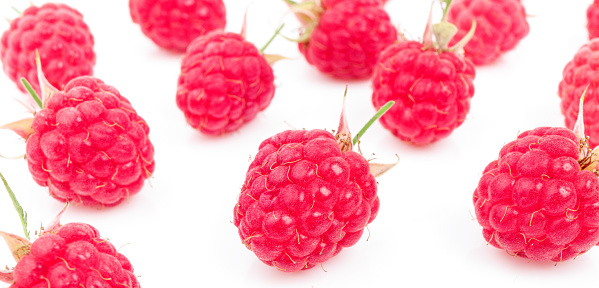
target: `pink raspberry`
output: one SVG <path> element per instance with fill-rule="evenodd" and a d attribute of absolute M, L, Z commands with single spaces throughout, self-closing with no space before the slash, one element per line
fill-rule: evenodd
<path fill-rule="evenodd" d="M 563 71 L 563 80 L 559 83 L 558 94 L 561 99 L 561 111 L 565 118 L 565 126 L 571 129 L 574 127 L 579 110 L 579 102 L 584 90 L 588 87 L 584 109 L 585 118 L 584 123 L 586 135 L 590 137 L 590 146 L 595 147 L 599 145 L 599 114 L 598 110 L 599 106 L 599 88 L 589 84 L 599 81 L 599 75 L 594 72 L 599 66 L 598 56 L 599 58 L 599 39 L 593 39 L 580 48 L 574 57 L 565 67 Z"/>
<path fill-rule="evenodd" d="M 388 46 L 397 40 L 397 33 L 390 20 L 389 16 L 383 9 L 381 0 L 323 0 L 320 7 L 316 3 L 311 11 L 295 10 L 300 19 L 308 19 L 303 16 L 307 14 L 317 15 L 318 20 L 305 21 L 305 33 L 301 36 L 302 40 L 299 44 L 299 49 L 309 63 L 313 65 L 322 72 L 338 78 L 365 78 L 371 75 L 380 52 Z M 303 1 L 317 3 L 320 1 Z"/>
<path fill-rule="evenodd" d="M 403 39 L 398 43 L 391 45 L 382 52 L 377 63 L 373 77 L 373 92 L 372 101 L 377 110 L 389 101 L 395 101 L 395 105 L 380 120 L 383 126 L 390 131 L 401 140 L 417 145 L 425 145 L 439 140 L 447 136 L 456 128 L 463 123 L 470 108 L 470 101 L 474 93 L 473 79 L 475 78 L 475 70 L 471 62 L 458 53 L 472 35 L 472 31 L 457 44 L 451 47 L 447 46 L 454 36 L 456 28 L 445 20 L 449 6 L 445 1 L 443 18 L 440 23 L 433 25 L 430 16 L 423 39 L 423 43 Z"/>
<path fill-rule="evenodd" d="M 594 38 L 599 37 L 599 0 L 596 0 L 588 7 L 587 12 L 587 27 L 589 34 L 589 39 L 593 39 Z"/>
<path fill-rule="evenodd" d="M 280 133 L 263 141 L 256 156 L 248 169 L 245 182 L 234 210 L 234 224 L 238 227 L 241 240 L 262 262 L 286 272 L 308 269 L 327 260 L 340 252 L 344 248 L 352 246 L 360 239 L 366 225 L 374 220 L 379 210 L 379 201 L 376 182 L 370 171 L 368 162 L 359 154 L 352 151 L 343 152 L 338 145 L 335 136 L 324 130 L 295 130 Z"/>
<path fill-rule="evenodd" d="M 475 34 L 469 43 L 464 47 L 465 53 L 465 57 L 471 60 L 475 65 L 482 65 L 490 63 L 494 61 L 503 53 L 513 49 L 529 32 L 529 26 L 526 20 L 526 12 L 520 0 L 454 0 L 448 16 L 448 21 L 456 25 L 459 29 L 456 39 L 461 39 L 470 29 L 474 20 L 477 26 Z M 456 40 L 451 43 L 456 43 Z"/>
<path fill-rule="evenodd" d="M 36 288 L 59 287 L 94 287 L 117 288 L 126 287 L 139 288 L 140 284 L 135 276 L 133 267 L 127 258 L 118 252 L 108 240 L 101 237 L 98 231 L 90 225 L 82 223 L 69 223 L 52 232 L 44 233 L 32 243 L 23 248 L 25 255 L 20 258 L 12 273 L 14 280 L 10 288 Z"/>
<path fill-rule="evenodd" d="M 273 71 L 266 59 L 252 43 L 248 42 L 239 34 L 217 31 L 204 36 L 196 38 L 189 46 L 181 66 L 181 73 L 179 77 L 176 100 L 177 106 L 182 110 L 189 125 L 203 133 L 214 135 L 219 135 L 236 130 L 254 118 L 258 112 L 264 110 L 270 104 L 275 92 Z"/>
<path fill-rule="evenodd" d="M 140 25 L 143 33 L 159 46 L 168 49 L 184 52 L 189 44 L 197 37 L 204 35 L 211 31 L 224 28 L 226 23 L 226 11 L 225 6 L 222 0 L 202 0 L 180 1 L 148 0 L 129 0 L 130 13 L 132 20 Z"/>
<path fill-rule="evenodd" d="M 556 262 L 571 259 L 595 246 L 599 241 L 599 180 L 593 172 L 581 169 L 589 165 L 590 156 L 584 153 L 589 146 L 573 132 L 565 128 L 540 127 L 520 134 L 517 139 L 507 144 L 500 150 L 498 160 L 493 161 L 486 167 L 473 195 L 473 201 L 477 220 L 483 228 L 483 236 L 488 243 L 511 254 L 535 260 L 550 260 Z"/>
<path fill-rule="evenodd" d="M 32 6 L 26 9 L 21 16 L 11 21 L 9 30 L 4 32 L 0 41 L 0 57 L 5 72 L 17 85 L 19 89 L 26 92 L 20 81 L 21 76 L 31 80 L 32 87 L 39 93 L 40 89 L 36 74 L 35 51 L 39 51 L 48 81 L 54 86 L 61 88 L 70 80 L 79 76 L 92 75 L 96 58 L 93 50 L 94 40 L 92 35 L 81 14 L 76 10 L 66 5 L 47 3 L 40 7 Z"/>

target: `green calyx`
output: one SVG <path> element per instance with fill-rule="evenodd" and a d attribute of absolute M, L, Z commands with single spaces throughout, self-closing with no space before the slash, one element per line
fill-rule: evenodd
<path fill-rule="evenodd" d="M 320 0 L 298 2 L 290 0 L 283 0 L 290 8 L 291 12 L 293 12 L 298 20 L 301 22 L 304 27 L 304 29 L 299 38 L 295 39 L 292 39 L 285 37 L 288 40 L 300 43 L 308 42 L 313 31 L 318 24 L 320 19 L 321 15 L 324 11 Z"/>
<path fill-rule="evenodd" d="M 30 234 L 27 227 L 27 214 L 20 205 L 16 198 L 15 194 L 14 194 L 3 175 L 0 172 L 0 177 L 3 181 L 4 185 L 7 190 L 15 208 L 18 214 L 22 224 L 23 230 L 27 239 L 30 240 Z"/>

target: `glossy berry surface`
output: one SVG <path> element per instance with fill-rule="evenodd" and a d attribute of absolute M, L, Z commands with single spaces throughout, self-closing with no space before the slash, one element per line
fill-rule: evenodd
<path fill-rule="evenodd" d="M 474 93 L 473 81 L 475 77 L 475 70 L 471 62 L 453 53 L 447 52 L 438 53 L 433 49 L 425 49 L 421 43 L 413 41 L 403 41 L 389 47 L 382 52 L 375 70 L 372 82 L 374 90 L 372 100 L 374 107 L 378 109 L 389 101 L 394 100 L 395 104 L 380 120 L 383 126 L 390 131 L 401 140 L 417 145 L 429 144 L 448 136 L 453 130 L 462 124 L 470 108 L 470 100 Z"/>
<path fill-rule="evenodd" d="M 587 9 L 587 27 L 589 35 L 589 39 L 593 39 L 594 38 L 599 37 L 599 1 L 595 0 Z"/>
<path fill-rule="evenodd" d="M 526 14 L 525 9 L 520 0 L 454 0 L 448 14 L 448 21 L 456 25 L 459 30 L 451 44 L 455 43 L 464 37 L 470 29 L 473 21 L 476 21 L 476 28 L 475 35 L 464 48 L 466 58 L 470 59 L 475 65 L 481 65 L 488 64 L 494 61 L 502 54 L 513 49 L 529 32 L 529 25 L 526 19 Z"/>
<path fill-rule="evenodd" d="M 165 48 L 181 52 L 185 52 L 186 48 L 195 38 L 206 34 L 211 31 L 218 29 L 224 29 L 226 22 L 226 11 L 225 6 L 222 0 L 201 0 L 179 1 L 149 0 L 129 0 L 130 15 L 134 23 L 139 24 L 143 33 L 159 46 Z"/>
<path fill-rule="evenodd" d="M 565 128 L 542 127 L 521 133 L 516 140 L 510 142 L 501 149 L 497 160 L 493 161 L 486 167 L 473 195 L 473 200 L 477 221 L 483 228 L 483 236 L 488 243 L 495 247 L 506 250 L 510 254 L 535 260 L 565 261 L 587 251 L 599 242 L 599 179 L 593 172 L 582 170 L 579 165 L 580 141 L 573 132 Z"/>
<path fill-rule="evenodd" d="M 54 233 L 45 233 L 31 244 L 29 254 L 20 259 L 14 269 L 14 282 L 9 288 L 37 288 L 58 287 L 119 288 L 124 287 L 139 288 L 140 286 L 131 264 L 125 256 L 117 252 L 114 246 L 106 239 L 102 238 L 97 230 L 88 224 L 78 223 L 70 223 L 63 226 Z"/>
<path fill-rule="evenodd" d="M 591 84 L 599 81 L 599 75 L 595 71 L 599 66 L 599 61 L 597 61 L 599 54 L 599 39 L 593 39 L 581 47 L 570 62 L 568 62 L 563 71 L 563 80 L 559 83 L 558 94 L 561 99 L 561 111 L 565 118 L 565 126 L 573 130 L 573 128 L 578 116 L 580 97 L 587 88 L 584 106 L 584 120 L 585 134 L 590 137 L 590 147 L 593 148 L 599 145 L 599 89 Z"/>
<path fill-rule="evenodd" d="M 264 57 L 252 43 L 245 41 L 239 34 L 216 31 L 205 36 L 196 38 L 190 45 L 182 62 L 177 91 L 176 101 L 178 108 L 182 110 L 189 125 L 203 133 L 213 135 L 219 135 L 237 130 L 244 124 L 250 121 L 270 104 L 275 92 L 273 71 Z"/>
<path fill-rule="evenodd" d="M 366 225 L 374 220 L 379 210 L 376 182 L 370 171 L 369 165 L 365 158 L 359 154 L 351 151 L 342 153 L 334 136 L 329 132 L 322 130 L 294 130 L 280 133 L 263 141 L 246 174 L 246 178 L 234 210 L 234 223 L 237 227 L 241 240 L 261 261 L 282 271 L 291 272 L 310 268 L 326 261 L 340 252 L 344 248 L 352 246 L 360 239 Z"/>
<path fill-rule="evenodd" d="M 24 11 L 21 16 L 11 21 L 9 29 L 3 33 L 0 42 L 0 58 L 5 72 L 17 85 L 19 89 L 26 92 L 20 81 L 20 77 L 25 77 L 37 92 L 40 93 L 35 60 L 36 50 L 39 52 L 45 75 L 47 79 L 54 87 L 61 88 L 69 81 L 79 76 L 92 75 L 96 59 L 93 48 L 94 44 L 94 39 L 81 14 L 76 10 L 64 4 L 56 4 L 48 3 L 39 7 L 31 6 Z"/>
<path fill-rule="evenodd" d="M 35 114 L 33 122 L 34 133 L 27 141 L 27 160 L 30 172 L 37 183 L 42 186 L 48 186 L 50 195 L 58 200 L 79 203 L 89 206 L 113 206 L 141 190 L 145 180 L 154 172 L 154 148 L 148 137 L 149 129 L 144 120 L 139 116 L 126 98 L 122 96 L 114 87 L 104 84 L 101 80 L 88 76 L 82 76 L 69 82 L 63 91 L 52 94 L 43 109 Z"/>
<path fill-rule="evenodd" d="M 324 11 L 321 15 L 319 23 L 312 32 L 310 38 L 307 42 L 299 43 L 299 49 L 309 63 L 313 65 L 322 72 L 338 78 L 365 78 L 371 75 L 380 52 L 388 46 L 396 41 L 397 33 L 388 15 L 383 9 L 380 0 L 330 0 L 322 2 Z"/>

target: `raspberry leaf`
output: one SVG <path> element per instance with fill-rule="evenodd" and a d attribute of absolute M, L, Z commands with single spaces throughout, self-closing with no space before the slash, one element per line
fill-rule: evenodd
<path fill-rule="evenodd" d="M 34 131 L 32 127 L 33 122 L 33 118 L 26 118 L 28 119 L 24 119 L 14 122 L 0 126 L 0 129 L 6 129 L 10 130 L 14 132 L 26 140 L 33 134 L 34 134 Z"/>
<path fill-rule="evenodd" d="M 65 205 L 53 220 L 45 227 L 44 228 L 44 233 L 54 233 L 61 227 L 60 220 L 63 213 L 65 212 L 69 205 L 69 204 L 68 200 Z"/>
<path fill-rule="evenodd" d="M 40 87 L 41 93 L 41 97 L 42 107 L 52 95 L 53 94 L 59 92 L 59 90 L 54 87 L 50 83 L 45 77 L 43 73 L 42 68 L 40 56 L 38 51 L 36 49 L 36 61 L 38 80 Z"/>
<path fill-rule="evenodd" d="M 9 270 L 4 270 L 0 269 L 0 281 L 4 282 L 5 283 L 12 284 L 14 281 L 14 272 Z"/>
<path fill-rule="evenodd" d="M 26 239 L 19 236 L 4 232 L 0 231 L 0 237 L 4 238 L 12 254 L 15 261 L 19 261 L 24 256 L 29 254 L 30 248 L 31 243 Z"/>
<path fill-rule="evenodd" d="M 375 178 L 380 176 L 390 170 L 398 164 L 400 159 L 398 155 L 397 157 L 397 161 L 395 163 L 389 164 L 369 163 L 370 168 L 370 172 Z"/>
<path fill-rule="evenodd" d="M 346 87 L 343 100 L 342 109 L 339 125 L 335 136 L 341 152 L 345 152 L 353 150 L 353 145 L 351 141 L 351 133 L 350 133 L 346 115 L 345 104 L 346 97 L 347 93 L 347 85 Z"/>
<path fill-rule="evenodd" d="M 7 190 L 15 208 L 18 214 L 22 224 L 23 230 L 27 239 L 30 239 L 29 230 L 28 232 L 27 225 L 27 214 L 20 205 L 17 200 L 16 197 L 11 189 L 3 175 L 0 172 L 0 177 L 3 181 L 4 185 Z"/>

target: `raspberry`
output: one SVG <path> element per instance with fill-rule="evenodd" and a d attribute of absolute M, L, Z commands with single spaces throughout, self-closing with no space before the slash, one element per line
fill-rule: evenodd
<path fill-rule="evenodd" d="M 587 27 L 589 34 L 589 39 L 593 39 L 594 38 L 599 37 L 599 0 L 596 0 L 588 7 L 587 12 Z"/>
<path fill-rule="evenodd" d="M 561 111 L 565 118 L 565 125 L 569 128 L 573 128 L 577 118 L 579 109 L 580 96 L 588 85 L 588 90 L 586 94 L 586 104 L 584 107 L 585 116 L 584 123 L 586 135 L 590 137 L 590 147 L 596 147 L 599 143 L 599 114 L 597 110 L 599 107 L 599 96 L 597 95 L 599 89 L 589 84 L 599 81 L 599 75 L 596 75 L 594 71 L 599 66 L 599 62 L 596 60 L 599 55 L 599 39 L 593 39 L 580 48 L 574 57 L 565 67 L 563 71 L 563 80 L 559 83 L 558 94 L 561 99 Z"/>
<path fill-rule="evenodd" d="M 446 29 L 447 22 L 443 21 L 432 28 L 429 26 L 424 38 L 426 42 L 422 43 L 414 41 L 401 41 L 390 46 L 382 52 L 376 66 L 373 78 L 373 92 L 372 101 L 375 108 L 379 108 L 391 99 L 397 104 L 386 114 L 380 120 L 383 126 L 390 131 L 401 140 L 417 145 L 429 144 L 448 136 L 453 130 L 462 124 L 470 108 L 470 101 L 474 93 L 473 81 L 475 77 L 475 70 L 471 62 L 454 52 L 460 47 L 447 47 L 448 39 L 437 38 L 440 47 L 435 47 L 432 40 L 432 30 L 439 29 Z"/>
<path fill-rule="evenodd" d="M 21 134 L 27 141 L 26 153 L 29 169 L 36 183 L 42 186 L 48 186 L 50 195 L 58 200 L 79 203 L 89 206 L 113 206 L 140 191 L 145 181 L 154 171 L 154 148 L 148 137 L 149 129 L 146 123 L 135 111 L 128 100 L 114 88 L 91 76 L 82 76 L 69 81 L 63 91 L 54 90 L 51 95 L 43 94 L 45 106 L 35 114 L 33 119 L 15 122 L 22 124 L 16 128 L 32 130 Z M 14 128 L 9 124 L 0 128 Z M 42 75 L 39 82 L 46 83 Z M 44 91 L 51 87 L 44 85 Z"/>
<path fill-rule="evenodd" d="M 317 3 L 321 1 L 305 1 L 300 4 L 304 6 L 308 3 L 314 2 L 312 11 L 303 11 L 299 9 L 294 9 L 300 19 L 305 19 L 304 14 L 319 15 L 319 19 L 313 19 L 309 21 L 304 21 L 306 28 L 299 44 L 299 49 L 309 63 L 313 65 L 322 72 L 338 78 L 365 78 L 371 75 L 380 52 L 385 48 L 396 41 L 397 33 L 390 20 L 388 14 L 384 11 L 380 0 L 328 0 L 322 2 L 321 7 Z"/>
<path fill-rule="evenodd" d="M 529 26 L 526 20 L 526 12 L 520 0 L 455 0 L 453 5 L 448 15 L 448 21 L 456 25 L 459 29 L 456 39 L 461 39 L 470 29 L 474 20 L 477 24 L 477 28 L 474 36 L 468 44 L 464 47 L 465 53 L 465 57 L 471 60 L 474 64 L 479 65 L 489 64 L 494 61 L 502 54 L 513 49 L 529 32 Z M 456 43 L 456 40 L 451 43 Z"/>
<path fill-rule="evenodd" d="M 483 230 L 483 236 L 488 243 L 511 254 L 535 260 L 550 260 L 556 262 L 567 260 L 587 251 L 599 242 L 599 180 L 593 172 L 582 169 L 587 167 L 589 158 L 585 153 L 588 145 L 573 132 L 565 128 L 540 127 L 520 134 L 517 139 L 507 144 L 500 150 L 498 160 L 493 161 L 486 167 L 473 195 L 473 201 L 477 219 Z"/>
<path fill-rule="evenodd" d="M 92 35 L 81 14 L 76 10 L 64 4 L 55 4 L 47 3 L 40 7 L 32 6 L 26 9 L 21 16 L 11 21 L 9 30 L 4 32 L 0 41 L 0 57 L 5 72 L 17 85 L 19 89 L 26 92 L 19 80 L 22 76 L 31 80 L 32 87 L 39 93 L 39 84 L 36 76 L 35 53 L 36 49 L 41 56 L 42 63 L 46 69 L 46 77 L 53 86 L 61 88 L 70 80 L 79 76 L 92 75 L 96 58 L 93 50 L 94 40 Z"/>
<path fill-rule="evenodd" d="M 189 125 L 201 132 L 212 135 L 219 135 L 236 130 L 254 118 L 258 112 L 264 110 L 270 104 L 275 92 L 273 71 L 266 59 L 252 43 L 248 42 L 239 34 L 217 31 L 204 36 L 196 38 L 189 46 L 186 54 L 182 62 L 176 99 L 177 106 L 182 110 Z"/>
<path fill-rule="evenodd" d="M 361 237 L 366 226 L 376 218 L 380 206 L 375 178 L 396 165 L 371 164 L 361 155 L 352 151 L 352 143 L 343 109 L 338 133 L 334 135 L 325 130 L 288 130 L 275 135 L 265 140 L 260 144 L 258 152 L 249 167 L 234 212 L 234 221 L 243 244 L 257 256 L 261 261 L 282 271 L 289 272 L 308 269 L 326 261 L 337 254 L 343 249 L 354 245 Z M 374 117 L 379 117 L 393 104 L 389 103 Z M 354 142 L 361 138 L 360 131 Z"/>
<path fill-rule="evenodd" d="M 211 31 L 224 28 L 226 23 L 226 11 L 225 6 L 222 0 L 202 0 L 180 1 L 142 0 L 129 0 L 130 15 L 134 23 L 138 23 L 141 27 L 143 33 L 159 46 L 168 49 L 184 52 L 189 44 L 197 37 L 204 35 Z"/>

